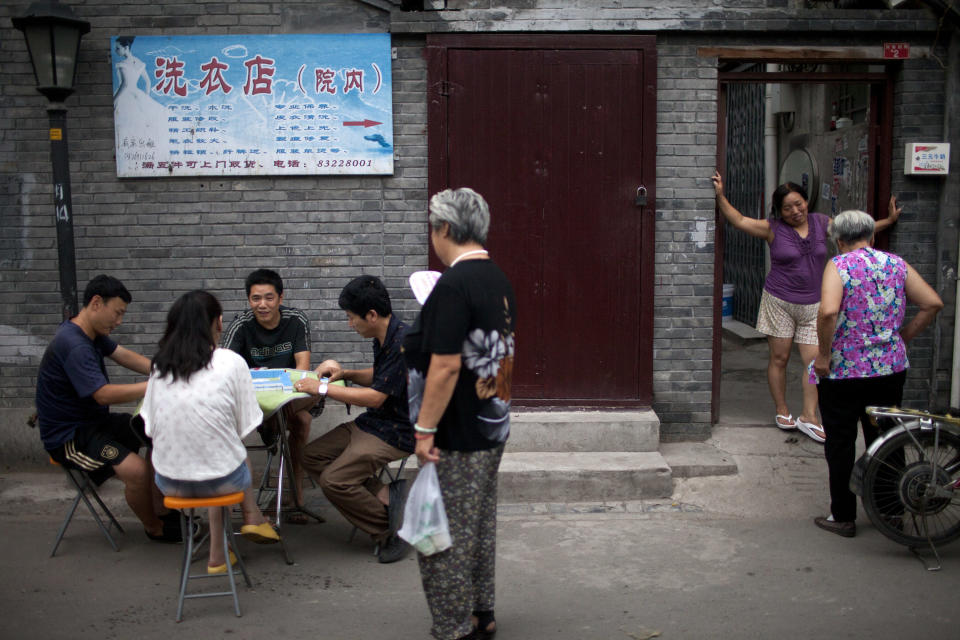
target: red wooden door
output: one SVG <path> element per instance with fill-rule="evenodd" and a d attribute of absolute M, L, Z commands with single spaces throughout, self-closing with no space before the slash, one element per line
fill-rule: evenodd
<path fill-rule="evenodd" d="M 488 248 L 515 285 L 518 306 L 517 351 L 513 394 L 516 404 L 603 406 L 649 405 L 652 393 L 652 293 L 655 121 L 653 40 L 645 37 L 475 37 L 434 38 L 430 42 L 430 191 L 468 185 L 484 195 L 492 208 Z M 640 185 L 646 188 L 647 204 L 638 206 L 635 198 Z"/>

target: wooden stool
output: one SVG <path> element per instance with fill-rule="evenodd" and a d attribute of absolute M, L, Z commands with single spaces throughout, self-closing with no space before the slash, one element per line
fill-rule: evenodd
<path fill-rule="evenodd" d="M 52 458 L 49 458 L 50 463 L 61 468 L 66 474 L 77 491 L 71 506 L 57 534 L 50 556 L 54 556 L 69 524 L 81 500 L 83 501 L 99 527 L 107 539 L 114 551 L 119 551 L 118 545 L 110 532 L 110 527 L 114 525 L 120 533 L 124 531 L 112 513 L 102 500 L 96 490 L 96 485 L 90 478 L 87 472 L 62 465 Z M 96 502 L 109 522 L 105 524 L 91 502 L 90 497 Z"/>
<path fill-rule="evenodd" d="M 248 587 L 252 586 L 240 553 L 235 543 L 235 538 L 231 520 L 231 506 L 241 503 L 245 497 L 243 491 L 226 495 L 200 498 L 164 497 L 164 505 L 171 509 L 179 509 L 181 514 L 181 530 L 184 542 L 184 549 L 176 621 L 181 622 L 184 600 L 190 598 L 200 598 L 232 595 L 237 617 L 241 616 L 235 578 L 235 571 L 230 562 L 230 551 L 233 550 L 238 564 Z M 225 574 L 229 579 L 231 591 L 186 594 L 188 580 L 198 578 L 210 578 L 223 577 L 219 574 L 211 575 L 205 573 L 190 575 L 190 567 L 194 550 L 194 539 L 190 534 L 193 530 L 193 520 L 196 516 L 195 510 L 202 507 L 220 507 L 222 511 L 223 525 L 223 543 L 228 567 Z"/>

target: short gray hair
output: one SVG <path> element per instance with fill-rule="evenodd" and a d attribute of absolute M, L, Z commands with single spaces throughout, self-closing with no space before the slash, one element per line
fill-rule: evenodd
<path fill-rule="evenodd" d="M 870 239 L 875 230 L 875 221 L 868 213 L 857 210 L 845 210 L 832 219 L 828 227 L 828 233 L 835 241 L 850 244 Z"/>
<path fill-rule="evenodd" d="M 489 206 L 482 196 L 471 189 L 465 187 L 457 189 L 447 189 L 432 196 L 429 203 L 429 224 L 435 230 L 440 230 L 445 222 L 449 225 L 451 239 L 457 244 L 461 245 L 471 241 L 481 244 L 485 244 L 489 228 Z"/>

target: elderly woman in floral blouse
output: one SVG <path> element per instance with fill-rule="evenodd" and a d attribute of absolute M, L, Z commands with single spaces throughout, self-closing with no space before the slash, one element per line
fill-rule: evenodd
<path fill-rule="evenodd" d="M 814 374 L 819 377 L 818 389 L 820 409 L 826 434 L 825 455 L 828 464 L 831 499 L 831 514 L 814 520 L 818 527 L 845 537 L 855 536 L 856 498 L 848 486 L 854 463 L 858 419 L 861 425 L 867 447 L 880 434 L 864 411 L 869 405 L 896 405 L 900 403 L 908 364 L 905 344 L 930 324 L 943 305 L 939 296 L 908 263 L 898 256 L 871 248 L 875 220 L 863 211 L 844 211 L 830 223 L 829 233 L 836 241 L 841 252 L 828 263 L 824 272 L 817 326 L 819 349 L 814 365 Z M 903 324 L 907 301 L 917 306 L 919 311 L 909 323 Z"/>
<path fill-rule="evenodd" d="M 491 638 L 497 630 L 494 615 L 494 578 L 498 468 L 508 435 L 514 348 L 515 297 L 510 282 L 484 249 L 490 218 L 487 202 L 470 188 L 448 189 L 433 196 L 429 204 L 430 239 L 437 256 L 448 267 L 425 300 L 422 311 L 404 340 L 411 422 L 415 422 L 416 454 L 420 463 L 435 462 L 453 547 L 432 555 L 418 555 L 423 586 L 433 620 L 432 635 L 438 639 Z"/>

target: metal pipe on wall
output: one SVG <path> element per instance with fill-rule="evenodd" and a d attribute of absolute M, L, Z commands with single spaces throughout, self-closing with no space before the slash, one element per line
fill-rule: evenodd
<path fill-rule="evenodd" d="M 778 186 L 779 170 L 778 145 L 778 124 L 777 115 L 774 111 L 774 100 L 775 84 L 764 84 L 764 188 L 763 211 L 772 200 L 772 195 Z M 765 255 L 765 272 L 769 272 L 770 266 L 769 244 L 763 242 Z M 777 72 L 780 67 L 776 64 L 766 64 L 766 72 Z"/>

